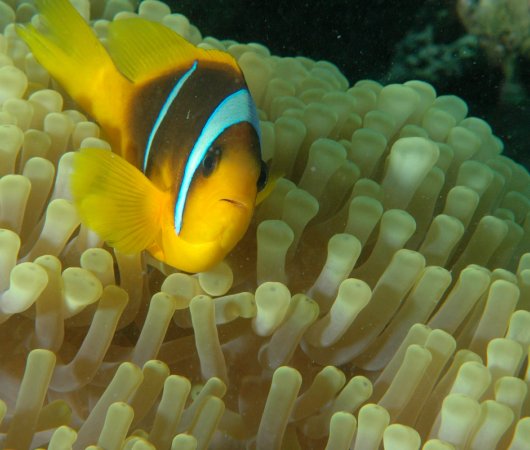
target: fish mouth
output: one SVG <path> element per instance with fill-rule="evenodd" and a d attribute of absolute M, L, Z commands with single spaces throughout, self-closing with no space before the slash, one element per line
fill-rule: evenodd
<path fill-rule="evenodd" d="M 234 205 L 240 208 L 247 209 L 248 209 L 248 207 L 245 203 L 232 199 L 226 198 L 224 198 L 220 200 Z"/>

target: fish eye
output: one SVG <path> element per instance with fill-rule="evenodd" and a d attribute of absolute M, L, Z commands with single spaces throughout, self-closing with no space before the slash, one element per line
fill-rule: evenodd
<path fill-rule="evenodd" d="M 261 167 L 260 174 L 257 181 L 257 186 L 258 192 L 262 190 L 265 186 L 267 182 L 268 178 L 268 168 L 265 162 L 261 160 Z"/>
<path fill-rule="evenodd" d="M 217 166 L 218 163 L 221 156 L 222 150 L 221 146 L 211 146 L 208 150 L 202 162 L 202 172 L 203 176 L 207 177 L 211 175 Z"/>

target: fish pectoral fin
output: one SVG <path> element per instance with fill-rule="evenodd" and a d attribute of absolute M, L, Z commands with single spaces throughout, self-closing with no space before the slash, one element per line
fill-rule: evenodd
<path fill-rule="evenodd" d="M 124 253 L 130 254 L 139 252 L 150 246 L 155 240 L 159 232 L 162 207 L 166 201 L 166 195 L 156 187 L 152 183 L 142 172 L 119 156 L 107 150 L 106 149 L 83 149 L 75 153 L 71 184 L 72 196 L 83 223 L 95 232 L 110 245 Z"/>
<path fill-rule="evenodd" d="M 272 192 L 276 184 L 276 180 L 272 180 L 268 182 L 267 183 L 263 189 L 259 192 L 258 192 L 255 203 L 256 206 L 262 203 Z"/>
<path fill-rule="evenodd" d="M 271 170 L 269 177 L 263 189 L 258 192 L 255 203 L 256 206 L 260 204 L 271 194 L 275 187 L 279 179 L 285 176 L 285 174 L 279 171 Z"/>

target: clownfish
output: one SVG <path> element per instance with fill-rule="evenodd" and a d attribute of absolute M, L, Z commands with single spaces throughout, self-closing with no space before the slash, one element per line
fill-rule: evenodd
<path fill-rule="evenodd" d="M 231 55 L 221 51 L 198 48 L 164 25 L 139 18 L 117 20 L 109 24 L 107 50 L 68 0 L 36 0 L 41 25 L 17 26 L 17 31 L 39 61 L 73 98 L 100 126 L 113 151 L 98 149 L 83 149 L 75 153 L 71 181 L 72 196 L 82 221 L 110 245 L 125 253 L 135 253 L 146 249 L 157 259 L 183 271 L 196 272 L 207 270 L 225 257 L 242 237 L 249 225 L 259 191 L 266 185 L 267 168 L 261 157 L 259 121 L 257 111 L 241 70 Z"/>

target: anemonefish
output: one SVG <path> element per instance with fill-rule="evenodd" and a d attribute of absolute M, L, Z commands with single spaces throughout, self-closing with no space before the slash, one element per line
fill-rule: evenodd
<path fill-rule="evenodd" d="M 89 26 L 67 0 L 36 0 L 41 22 L 37 25 L 18 26 L 17 31 L 39 61 L 83 109 L 97 121 L 111 145 L 113 152 L 100 149 L 83 149 L 75 154 L 71 185 L 72 195 L 82 221 L 110 245 L 125 253 L 134 253 L 146 249 L 156 258 L 179 269 L 190 272 L 204 271 L 224 258 L 242 237 L 249 225 L 258 193 L 265 183 L 267 166 L 261 160 L 259 122 L 255 105 L 237 63 L 227 52 L 198 48 L 164 25 L 139 18 L 116 20 L 109 25 L 107 51 Z"/>

